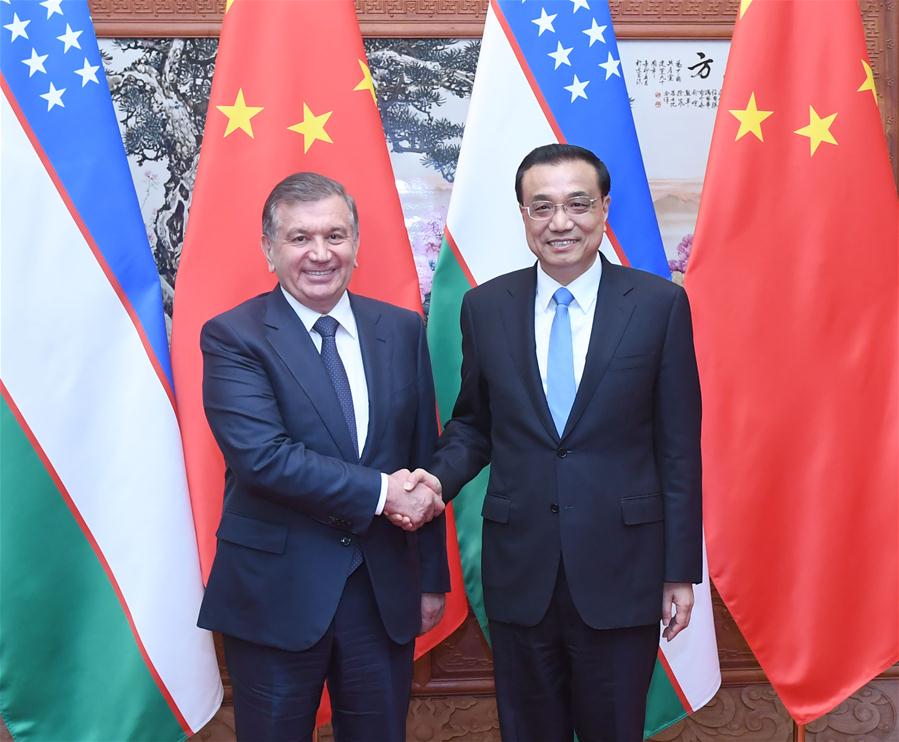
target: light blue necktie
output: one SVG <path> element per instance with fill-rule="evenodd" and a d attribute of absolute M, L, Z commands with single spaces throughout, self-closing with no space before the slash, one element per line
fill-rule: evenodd
<path fill-rule="evenodd" d="M 577 390 L 575 379 L 571 329 L 569 314 L 569 305 L 574 297 L 568 289 L 561 287 L 554 293 L 555 313 L 550 333 L 547 370 L 547 401 L 559 435 L 563 433 Z"/>

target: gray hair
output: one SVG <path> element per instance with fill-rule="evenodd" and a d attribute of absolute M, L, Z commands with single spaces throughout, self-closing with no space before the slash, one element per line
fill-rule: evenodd
<path fill-rule="evenodd" d="M 340 183 L 335 180 L 314 172 L 298 172 L 287 177 L 277 184 L 266 199 L 262 213 L 262 230 L 264 235 L 270 239 L 276 237 L 277 227 L 276 210 L 281 203 L 289 204 L 299 202 L 318 202 L 337 195 L 344 200 L 352 217 L 354 239 L 358 237 L 359 233 L 357 208 L 354 200 Z"/>

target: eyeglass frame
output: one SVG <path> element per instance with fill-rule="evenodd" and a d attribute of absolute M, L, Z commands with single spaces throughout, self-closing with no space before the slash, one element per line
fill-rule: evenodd
<path fill-rule="evenodd" d="M 590 204 L 587 210 L 579 214 L 570 214 L 568 210 L 568 203 L 573 200 L 587 197 L 579 196 L 572 196 L 564 202 L 553 202 L 546 199 L 539 199 L 528 206 L 519 203 L 519 209 L 525 211 L 529 219 L 536 221 L 549 221 L 553 219 L 558 208 L 561 207 L 566 216 L 582 216 L 592 211 L 597 201 L 603 201 L 605 197 L 593 197 L 587 199 Z M 550 204 L 554 207 L 552 214 L 545 218 L 541 218 L 533 216 L 530 211 L 534 203 L 543 204 Z"/>

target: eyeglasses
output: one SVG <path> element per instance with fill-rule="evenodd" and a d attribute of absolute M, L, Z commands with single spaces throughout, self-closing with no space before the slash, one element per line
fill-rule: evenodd
<path fill-rule="evenodd" d="M 537 200 L 526 206 L 520 204 L 520 208 L 526 212 L 529 218 L 533 220 L 544 221 L 552 219 L 557 208 L 560 206 L 567 215 L 582 215 L 591 210 L 594 204 L 599 198 L 574 197 L 560 203 L 556 203 L 549 201 Z"/>

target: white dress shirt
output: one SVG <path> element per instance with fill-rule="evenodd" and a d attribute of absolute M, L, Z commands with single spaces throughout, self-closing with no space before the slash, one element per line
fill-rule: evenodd
<path fill-rule="evenodd" d="M 592 330 L 598 290 L 602 273 L 602 264 L 598 255 L 592 266 L 586 271 L 566 286 L 574 298 L 569 307 L 575 381 L 578 387 L 582 377 Z M 547 393 L 547 371 L 550 334 L 555 313 L 555 302 L 552 295 L 563 285 L 547 275 L 538 262 L 535 304 L 535 339 L 537 360 L 544 393 Z"/>
<path fill-rule="evenodd" d="M 348 293 L 345 291 L 337 303 L 328 314 L 339 323 L 335 336 L 337 349 L 347 374 L 352 398 L 360 456 L 364 450 L 369 426 L 369 397 L 356 321 L 349 299 Z M 312 327 L 323 314 L 304 306 L 281 286 L 281 290 L 287 301 L 303 324 L 320 354 L 323 339 Z M 380 515 L 383 510 L 387 493 L 387 475 L 381 472 L 381 490 L 375 514 Z"/>

